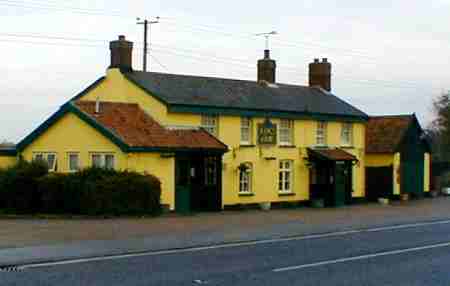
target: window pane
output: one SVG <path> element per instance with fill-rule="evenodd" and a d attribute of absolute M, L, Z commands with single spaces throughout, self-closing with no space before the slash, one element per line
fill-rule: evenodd
<path fill-rule="evenodd" d="M 94 154 L 93 156 L 92 154 L 92 166 L 96 168 L 101 168 L 102 166 L 101 157 L 102 156 L 98 154 Z"/>
<path fill-rule="evenodd" d="M 105 155 L 105 168 L 108 169 L 114 169 L 114 156 L 112 155 Z"/>
<path fill-rule="evenodd" d="M 44 154 L 36 154 L 35 156 L 35 160 L 38 161 L 43 161 L 44 160 L 43 155 Z"/>
<path fill-rule="evenodd" d="M 78 171 L 79 169 L 79 159 L 78 154 L 70 154 L 69 157 L 69 170 L 72 171 Z"/>
<path fill-rule="evenodd" d="M 55 164 L 56 158 L 55 154 L 48 154 L 47 157 L 47 161 L 49 170 L 54 170 L 55 168 Z"/>

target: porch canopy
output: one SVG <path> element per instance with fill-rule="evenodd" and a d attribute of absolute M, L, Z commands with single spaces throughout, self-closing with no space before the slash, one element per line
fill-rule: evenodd
<path fill-rule="evenodd" d="M 324 161 L 340 161 L 357 162 L 358 160 L 355 156 L 349 153 L 342 149 L 338 148 L 324 148 L 316 149 L 308 148 L 308 155 L 309 161 L 317 160 Z"/>

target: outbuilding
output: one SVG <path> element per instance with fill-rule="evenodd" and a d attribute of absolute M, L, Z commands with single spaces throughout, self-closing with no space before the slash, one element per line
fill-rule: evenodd
<path fill-rule="evenodd" d="M 403 194 L 407 194 L 411 197 L 421 197 L 430 190 L 430 148 L 415 114 L 410 115 L 380 116 L 370 117 L 366 131 L 366 195 L 368 200 L 376 200 L 381 197 L 386 198 L 391 198 Z"/>

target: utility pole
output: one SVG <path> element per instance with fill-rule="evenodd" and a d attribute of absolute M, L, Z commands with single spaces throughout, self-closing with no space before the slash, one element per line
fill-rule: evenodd
<path fill-rule="evenodd" d="M 148 41 L 150 29 L 152 24 L 156 24 L 160 22 L 159 21 L 160 17 L 156 17 L 156 20 L 154 21 L 150 21 L 146 19 L 143 21 L 139 21 L 142 19 L 138 18 L 137 19 L 137 24 L 142 25 L 144 25 L 144 43 L 143 62 L 143 71 L 146 72 L 147 70 L 147 61 L 148 47 L 150 46 L 150 42 L 152 41 Z"/>

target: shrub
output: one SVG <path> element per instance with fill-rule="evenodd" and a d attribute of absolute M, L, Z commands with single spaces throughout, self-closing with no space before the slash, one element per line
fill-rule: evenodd
<path fill-rule="evenodd" d="M 148 175 L 144 175 L 134 172 L 122 172 L 111 170 L 106 170 L 93 168 L 70 174 L 51 174 L 40 179 L 40 192 L 42 196 L 43 211 L 47 213 L 60 214 L 65 213 L 95 215 L 120 215 L 157 214 L 161 212 L 160 200 L 161 190 L 159 181 L 156 177 Z"/>
<path fill-rule="evenodd" d="M 36 161 L 31 163 L 21 160 L 17 164 L 9 168 L 0 171 L 0 207 L 8 211 L 13 211 L 17 213 L 32 213 L 38 211 L 41 203 L 38 185 L 38 179 L 48 173 L 48 166 L 43 162 Z"/>
<path fill-rule="evenodd" d="M 0 208 L 19 213 L 34 213 L 39 212 L 51 214 L 75 214 L 98 215 L 127 215 L 150 214 L 155 215 L 161 212 L 160 198 L 161 194 L 161 185 L 159 180 L 151 175 L 143 175 L 135 172 L 108 170 L 94 168 L 86 169 L 76 173 L 64 174 L 52 173 L 47 175 L 47 167 L 41 163 L 34 163 L 20 162 L 18 165 L 0 172 L 0 195 L 2 199 L 0 203 Z"/>

